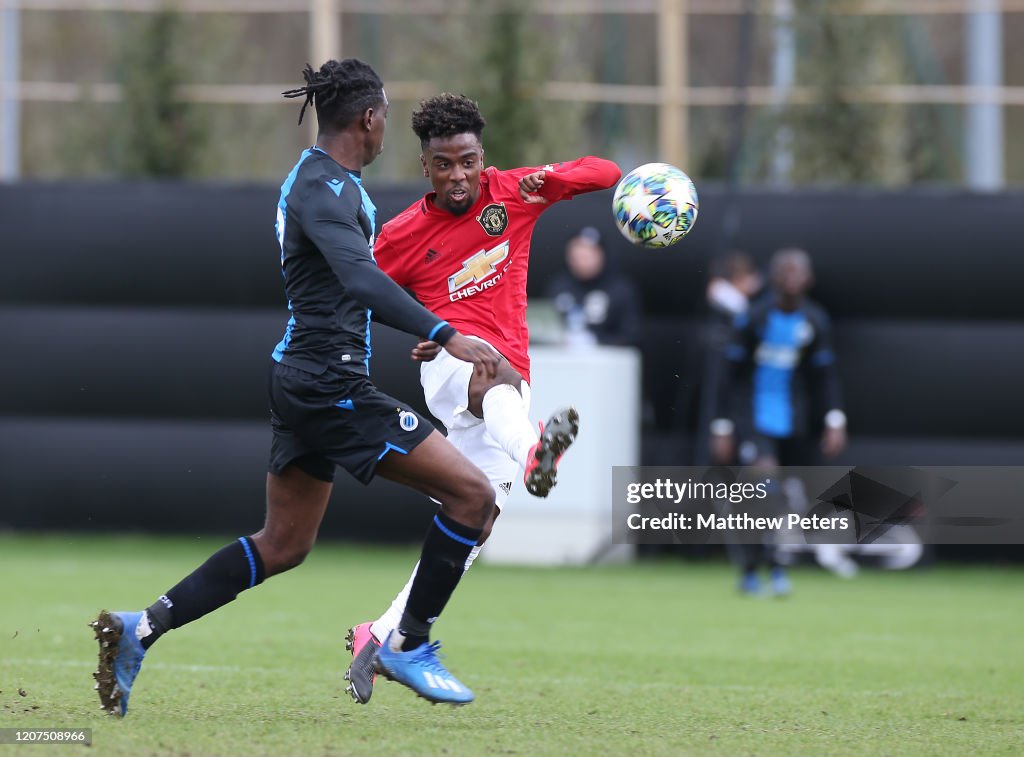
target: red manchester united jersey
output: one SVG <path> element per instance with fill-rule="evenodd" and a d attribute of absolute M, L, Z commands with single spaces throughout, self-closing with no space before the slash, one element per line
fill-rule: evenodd
<path fill-rule="evenodd" d="M 615 163 L 594 157 L 584 157 L 575 161 L 533 168 L 521 168 L 502 171 L 490 166 L 480 173 L 480 197 L 466 213 L 458 216 L 435 206 L 433 191 L 384 225 L 373 250 L 379 267 L 402 286 L 412 291 L 422 304 L 464 334 L 483 338 L 495 347 L 529 383 L 529 335 L 526 320 L 528 268 L 531 236 L 538 218 L 553 203 L 585 192 L 608 188 L 616 182 L 621 174 Z M 547 172 L 540 193 L 549 203 L 526 204 L 519 195 L 518 182 L 524 175 L 540 170 Z"/>

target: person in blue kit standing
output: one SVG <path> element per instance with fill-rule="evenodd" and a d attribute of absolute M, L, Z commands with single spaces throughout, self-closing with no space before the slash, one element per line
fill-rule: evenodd
<path fill-rule="evenodd" d="M 804 250 L 789 248 L 774 253 L 770 266 L 771 293 L 752 304 L 748 311 L 737 316 L 724 355 L 724 363 L 717 395 L 717 413 L 710 427 L 712 460 L 721 465 L 740 463 L 770 468 L 793 465 L 811 466 L 839 455 L 846 446 L 846 416 L 843 408 L 830 320 L 822 307 L 805 296 L 814 281 L 810 258 Z M 771 545 L 743 545 L 740 590 L 752 594 L 761 593 L 757 569 L 764 561 L 769 565 L 772 591 L 779 596 L 790 593 L 790 582 Z"/>
<path fill-rule="evenodd" d="M 333 486 L 335 467 L 340 466 L 365 485 L 377 475 L 411 487 L 441 503 L 429 527 L 403 617 L 377 654 L 377 672 L 404 684 L 429 701 L 466 704 L 474 694 L 443 667 L 428 634 L 462 576 L 467 556 L 483 535 L 496 499 L 487 477 L 408 405 L 383 393 L 369 380 L 371 318 L 438 344 L 487 378 L 495 377 L 502 357 L 485 343 L 464 336 L 414 300 L 378 268 L 372 255 L 377 211 L 362 185 L 361 170 L 381 152 L 389 106 L 381 80 L 369 65 L 351 58 L 304 70 L 305 86 L 283 94 L 306 99 L 298 120 L 312 104 L 319 122 L 316 144 L 304 151 L 282 186 L 277 213 L 276 229 L 290 317 L 270 362 L 271 451 L 266 487 L 266 520 L 262 530 L 228 544 L 143 611 L 101 612 L 92 625 L 100 645 L 96 685 L 102 709 L 124 716 L 143 658 L 161 636 L 233 601 L 239 593 L 300 564 L 312 547 Z"/>

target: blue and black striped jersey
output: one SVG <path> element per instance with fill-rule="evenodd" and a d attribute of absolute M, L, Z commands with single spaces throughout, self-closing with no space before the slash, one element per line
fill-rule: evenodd
<path fill-rule="evenodd" d="M 455 330 L 420 305 L 378 268 L 372 254 L 377 210 L 361 183 L 360 173 L 342 167 L 324 151 L 315 147 L 306 149 L 282 185 L 277 212 L 276 231 L 281 251 L 281 264 L 290 315 L 284 336 L 273 352 L 274 360 L 318 375 L 329 369 L 369 373 L 371 317 L 414 335 L 445 342 Z"/>

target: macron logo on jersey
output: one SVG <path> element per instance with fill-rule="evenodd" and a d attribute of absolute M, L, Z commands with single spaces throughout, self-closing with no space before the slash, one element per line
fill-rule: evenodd
<path fill-rule="evenodd" d="M 483 291 L 495 285 L 500 279 L 503 272 L 499 272 L 497 266 L 508 257 L 511 243 L 507 240 L 501 244 L 489 250 L 482 250 L 464 261 L 460 270 L 448 279 L 451 302 L 468 297 Z"/>
<path fill-rule="evenodd" d="M 336 178 L 333 178 L 325 182 L 329 189 L 333 191 L 337 197 L 341 197 L 340 196 L 345 182 Z"/>

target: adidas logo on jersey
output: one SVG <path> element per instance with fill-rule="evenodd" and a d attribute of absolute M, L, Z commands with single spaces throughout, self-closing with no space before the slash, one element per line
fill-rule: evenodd
<path fill-rule="evenodd" d="M 425 262 L 428 263 L 432 261 L 440 255 L 440 253 L 433 249 L 428 249 L 424 259 Z"/>
<path fill-rule="evenodd" d="M 501 488 L 506 494 L 510 493 L 512 482 L 504 482 L 499 484 L 499 488 Z"/>

